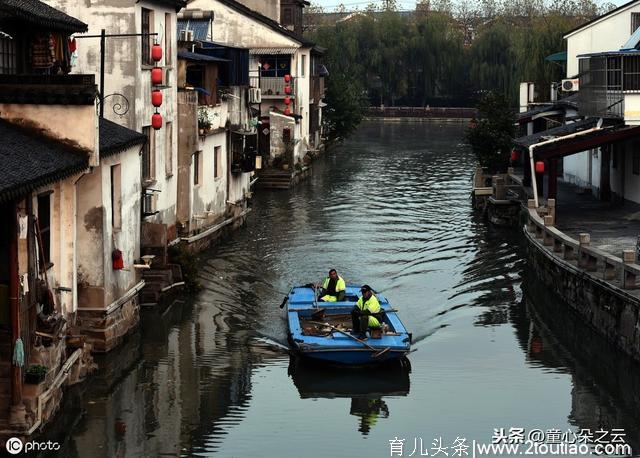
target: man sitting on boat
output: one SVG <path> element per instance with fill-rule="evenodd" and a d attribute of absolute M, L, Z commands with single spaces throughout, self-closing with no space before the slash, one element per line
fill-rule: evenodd
<path fill-rule="evenodd" d="M 352 318 L 353 332 L 363 337 L 368 329 L 374 329 L 382 327 L 379 320 L 380 317 L 381 309 L 380 303 L 369 285 L 363 285 L 361 288 L 362 295 L 358 300 L 351 313 Z"/>
<path fill-rule="evenodd" d="M 324 281 L 319 294 L 320 301 L 329 302 L 343 301 L 345 296 L 346 284 L 343 278 L 338 275 L 336 269 L 331 269 L 328 274 L 328 277 Z"/>

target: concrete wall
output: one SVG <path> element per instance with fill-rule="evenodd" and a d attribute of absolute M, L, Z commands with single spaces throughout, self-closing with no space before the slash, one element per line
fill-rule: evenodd
<path fill-rule="evenodd" d="M 177 180 L 174 176 L 177 172 L 176 152 L 177 148 L 177 63 L 176 10 L 159 2 L 127 0 L 92 0 L 90 7 L 76 0 L 51 0 L 49 4 L 81 20 L 89 25 L 88 35 L 100 34 L 101 29 L 105 29 L 108 34 L 141 33 L 141 10 L 145 8 L 153 11 L 153 31 L 159 33 L 158 39 L 163 49 L 163 59 L 160 63 L 168 76 L 162 89 L 164 101 L 159 110 L 163 117 L 165 124 L 161 130 L 155 132 L 155 179 L 151 187 L 160 191 L 156 199 L 158 215 L 146 218 L 146 222 L 167 224 L 169 239 L 175 236 Z M 105 117 L 115 122 L 142 133 L 142 128 L 151 124 L 151 117 L 155 110 L 151 103 L 150 67 L 142 63 L 141 37 L 125 38 L 110 38 L 106 39 L 105 94 L 123 94 L 129 102 L 128 113 L 120 115 L 113 111 L 114 103 L 122 102 L 122 98 L 115 96 L 107 98 L 105 102 Z M 99 39 L 77 39 L 79 58 L 73 73 L 91 73 L 99 76 L 100 64 Z M 172 136 L 166 134 L 166 122 L 171 122 Z M 165 35 L 165 21 L 169 26 L 170 35 Z M 168 138 L 173 139 L 168 149 L 165 144 Z M 167 41 L 172 52 L 167 52 Z M 168 150 L 171 163 L 168 168 Z"/>
<path fill-rule="evenodd" d="M 0 104 L 0 114 L 4 120 L 35 129 L 42 129 L 44 134 L 86 151 L 90 158 L 91 165 L 97 164 L 97 147 L 98 143 L 96 109 L 95 105 L 40 105 L 18 104 Z"/>
<path fill-rule="evenodd" d="M 229 167 L 227 143 L 227 134 L 224 130 L 202 138 L 199 143 L 199 148 L 202 166 L 200 184 L 194 185 L 194 177 L 195 167 L 192 160 L 191 173 L 191 181 L 193 188 L 191 204 L 191 228 L 195 230 L 208 226 L 224 217 L 226 209 L 227 191 L 227 182 L 228 178 L 227 171 Z M 216 164 L 216 148 L 219 148 L 219 157 L 220 163 Z M 220 175 L 215 177 L 216 165 Z"/>
<path fill-rule="evenodd" d="M 54 294 L 57 309 L 64 315 L 68 315 L 77 311 L 77 290 L 76 285 L 77 281 L 76 258 L 76 226 L 75 222 L 76 194 L 74 182 L 79 178 L 81 174 L 76 174 L 64 180 L 45 187 L 40 188 L 33 192 L 32 197 L 33 213 L 38 215 L 38 194 L 50 192 L 50 258 L 52 265 L 47 271 L 49 286 Z M 71 291 L 58 290 L 62 287 Z"/>
<path fill-rule="evenodd" d="M 578 74 L 578 55 L 589 53 L 619 50 L 632 34 L 631 27 L 631 12 L 640 12 L 640 2 L 636 1 L 612 15 L 603 18 L 576 32 L 566 35 L 567 45 L 567 71 L 566 76 L 571 77 Z"/>
<path fill-rule="evenodd" d="M 280 0 L 238 0 L 238 1 L 254 11 L 258 12 L 263 15 L 268 17 L 277 22 L 280 22 Z"/>
<path fill-rule="evenodd" d="M 249 48 L 288 47 L 298 47 L 300 43 L 278 32 L 258 21 L 244 15 L 222 4 L 216 0 L 194 0 L 189 3 L 188 8 L 192 9 L 213 10 L 215 17 L 213 27 L 213 41 L 234 46 Z M 248 0 L 261 3 L 263 0 Z"/>
<path fill-rule="evenodd" d="M 596 196 L 600 185 L 601 163 L 601 153 L 599 148 L 581 152 L 563 158 L 563 180 L 584 188 L 591 187 Z M 589 170 L 589 161 L 591 161 L 591 173 Z"/>
<path fill-rule="evenodd" d="M 230 155 L 227 125 L 236 130 L 252 130 L 247 103 L 247 90 L 242 87 L 227 88 L 232 93 L 214 106 L 197 106 L 197 98 L 194 92 L 185 91 L 179 93 L 180 133 L 179 137 L 178 178 L 178 218 L 184 234 L 191 234 L 214 224 L 226 216 L 229 201 L 243 203 L 249 187 L 250 173 L 231 174 L 230 169 Z M 211 132 L 200 135 L 197 131 L 197 110 L 206 110 L 212 122 Z M 202 170 L 200 184 L 194 185 L 194 176 L 195 172 L 194 155 L 196 151 L 200 152 Z M 215 177 L 216 157 L 216 147 L 219 147 L 219 176 Z"/>

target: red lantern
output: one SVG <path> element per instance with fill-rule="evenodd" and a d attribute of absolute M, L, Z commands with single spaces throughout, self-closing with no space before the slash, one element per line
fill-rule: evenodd
<path fill-rule="evenodd" d="M 163 54 L 161 46 L 159 44 L 155 43 L 152 47 L 151 52 L 151 56 L 153 61 L 158 62 L 162 59 L 162 54 Z"/>
<path fill-rule="evenodd" d="M 291 109 L 288 107 L 286 107 L 284 111 L 284 114 L 287 115 L 291 115 L 292 113 Z"/>
<path fill-rule="evenodd" d="M 156 130 L 157 130 L 161 129 L 163 122 L 162 116 L 158 113 L 156 113 L 152 115 L 152 127 Z"/>
<path fill-rule="evenodd" d="M 543 161 L 537 161 L 535 164 L 535 172 L 539 174 L 543 174 L 545 171 L 545 165 Z"/>
<path fill-rule="evenodd" d="M 163 81 L 162 69 L 158 67 L 154 67 L 151 71 L 151 81 L 153 85 L 161 85 Z"/>
<path fill-rule="evenodd" d="M 291 104 L 291 98 L 288 96 L 287 95 L 284 99 L 284 104 L 288 106 L 289 105 Z"/>
<path fill-rule="evenodd" d="M 518 161 L 519 157 L 518 151 L 514 149 L 514 150 L 511 151 L 511 161 L 514 162 Z"/>
<path fill-rule="evenodd" d="M 292 90 L 291 86 L 287 85 L 286 87 L 285 85 L 284 91 L 285 89 L 285 94 L 290 95 L 292 94 Z"/>
<path fill-rule="evenodd" d="M 151 100 L 154 107 L 159 107 L 162 105 L 163 99 L 163 95 L 161 91 L 159 90 L 153 90 L 151 96 Z"/>
<path fill-rule="evenodd" d="M 287 84 L 288 83 L 291 81 L 291 75 L 288 74 L 284 76 L 284 80 Z"/>
<path fill-rule="evenodd" d="M 124 263 L 123 254 L 121 250 L 115 249 L 112 253 L 112 266 L 113 270 L 120 270 L 124 269 Z"/>

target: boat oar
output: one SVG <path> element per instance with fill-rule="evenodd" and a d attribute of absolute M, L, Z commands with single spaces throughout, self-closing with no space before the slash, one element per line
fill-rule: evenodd
<path fill-rule="evenodd" d="M 281 309 L 283 309 L 288 300 L 288 296 L 289 295 L 285 296 L 282 302 L 279 307 Z"/>
<path fill-rule="evenodd" d="M 390 351 L 390 347 L 385 348 L 379 351 L 379 350 L 366 343 L 366 342 L 356 337 L 351 334 L 336 327 L 327 323 L 322 322 L 308 321 L 308 323 L 312 324 L 325 326 L 330 328 L 333 330 L 343 334 L 355 340 L 374 352 L 372 356 L 373 358 L 377 358 Z"/>

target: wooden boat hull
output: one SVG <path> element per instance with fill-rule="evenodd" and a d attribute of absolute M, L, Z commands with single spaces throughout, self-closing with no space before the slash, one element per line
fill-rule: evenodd
<path fill-rule="evenodd" d="M 410 350 L 411 337 L 394 310 L 382 294 L 377 295 L 384 313 L 384 321 L 390 331 L 377 338 L 368 335 L 364 341 L 360 341 L 350 334 L 351 319 L 350 314 L 357 298 L 358 287 L 350 284 L 347 288 L 347 302 L 317 303 L 314 299 L 314 290 L 309 287 L 293 287 L 288 297 L 287 316 L 289 331 L 289 341 L 292 349 L 300 356 L 312 360 L 335 364 L 353 366 L 364 366 L 377 365 L 406 357 Z M 322 327 L 318 320 L 328 324 Z"/>

